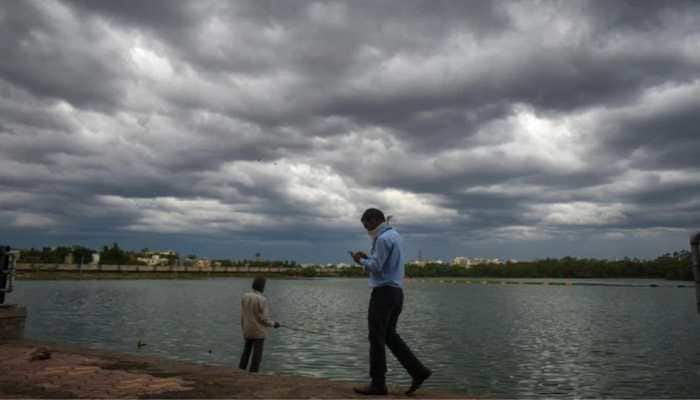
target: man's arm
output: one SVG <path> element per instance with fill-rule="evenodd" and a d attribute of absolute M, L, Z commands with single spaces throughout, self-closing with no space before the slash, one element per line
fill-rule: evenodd
<path fill-rule="evenodd" d="M 270 313 L 269 308 L 267 305 L 266 300 L 260 300 L 260 311 L 259 318 L 260 322 L 267 326 L 271 327 L 275 327 L 280 326 L 275 321 L 270 318 Z"/>
<path fill-rule="evenodd" d="M 244 315 L 246 311 L 246 300 L 245 296 L 241 298 L 240 318 L 241 326 L 242 328 L 244 325 Z"/>
<path fill-rule="evenodd" d="M 383 272 L 383 269 L 387 259 L 389 257 L 391 249 L 395 244 L 381 236 L 376 240 L 375 247 L 375 252 L 362 260 L 360 261 L 366 271 L 377 273 Z"/>

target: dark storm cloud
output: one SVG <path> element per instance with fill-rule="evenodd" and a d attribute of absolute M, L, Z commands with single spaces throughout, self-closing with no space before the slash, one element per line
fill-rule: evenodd
<path fill-rule="evenodd" d="M 192 15 L 191 2 L 159 0 L 144 2 L 139 2 L 132 4 L 121 2 L 113 2 L 105 1 L 101 2 L 78 0 L 70 0 L 65 3 L 71 5 L 77 12 L 94 13 L 101 14 L 108 18 L 116 19 L 116 23 L 126 24 L 158 30 L 163 29 L 169 30 L 182 29 L 194 24 L 198 15 Z"/>
<path fill-rule="evenodd" d="M 352 61 L 359 46 L 368 43 L 401 50 L 412 49 L 426 52 L 425 44 L 441 39 L 456 27 L 467 26 L 478 35 L 497 32 L 509 25 L 509 19 L 498 5 L 487 1 L 476 1 L 467 3 L 443 2 L 405 1 L 401 6 L 388 2 L 359 1 L 345 4 L 329 2 L 311 3 L 307 1 L 244 1 L 232 3 L 204 1 L 196 4 L 184 1 L 157 1 L 135 4 L 115 2 L 76 1 L 68 1 L 76 10 L 92 15 L 96 14 L 123 24 L 154 32 L 176 52 L 202 69 L 248 71 L 252 73 L 274 68 L 298 68 L 305 74 L 314 74 L 324 69 L 328 72 Z M 249 64 L 251 54 L 242 54 L 238 48 L 219 46 L 220 53 L 217 57 L 203 51 L 193 31 L 207 26 L 213 19 L 233 26 L 235 32 L 256 44 L 264 44 L 260 34 L 261 29 L 279 27 L 288 37 L 284 44 L 274 49 L 280 51 L 271 59 L 260 58 Z M 346 14 L 347 25 L 339 26 L 331 19 L 339 13 Z M 249 32 L 236 29 L 236 25 L 245 27 Z M 278 63 L 281 57 L 290 64 Z M 319 21 L 326 16 L 329 21 Z M 229 42 L 238 38 L 227 38 Z M 266 49 L 260 49 L 262 55 Z"/>
<path fill-rule="evenodd" d="M 687 13 L 691 16 L 699 11 L 700 7 L 697 2 L 690 0 L 678 0 L 661 2 L 650 0 L 644 0 L 640 1 L 628 0 L 609 2 L 602 0 L 593 0 L 589 1 L 579 2 L 574 6 L 579 10 L 581 17 L 586 19 L 602 36 L 616 31 L 649 32 L 654 33 L 667 28 L 669 14 Z"/>
<path fill-rule="evenodd" d="M 642 169 L 677 169 L 698 167 L 698 161 L 696 156 L 700 150 L 700 143 L 698 137 L 700 122 L 700 116 L 698 112 L 700 108 L 700 84 L 695 83 L 689 91 L 680 93 L 679 98 L 674 98 L 672 88 L 670 96 L 661 96 L 653 101 L 649 107 L 641 107 L 612 120 L 600 144 L 618 154 L 628 153 L 634 167 Z"/>
<path fill-rule="evenodd" d="M 72 0 L 9 2 L 0 5 L 0 192 L 0 219 L 6 232 L 52 231 L 56 236 L 134 239 L 154 232 L 175 241 L 181 234 L 219 249 L 223 240 L 278 243 L 287 252 L 290 243 L 325 243 L 329 249 L 354 241 L 358 214 L 369 204 L 384 208 L 396 216 L 409 241 L 438 247 L 444 232 L 462 243 L 476 239 L 486 247 L 509 238 L 543 249 L 542 241 L 558 238 L 676 235 L 697 225 L 700 141 L 696 140 L 700 91 L 700 6 L 697 2 L 595 1 L 563 2 L 420 1 L 370 2 L 253 1 L 249 2 L 180 1 L 117 2 Z"/>
<path fill-rule="evenodd" d="M 64 99 L 79 106 L 91 108 L 99 107 L 108 109 L 114 107 L 123 91 L 120 79 L 121 74 L 118 67 L 119 55 L 108 47 L 103 47 L 102 36 L 103 32 L 97 27 L 88 23 L 76 25 L 76 20 L 51 3 L 10 2 L 3 5 L 0 15 L 0 49 L 3 55 L 0 65 L 0 78 L 24 89 L 40 97 L 47 97 L 55 99 Z M 42 7 L 54 8 L 45 13 Z"/>

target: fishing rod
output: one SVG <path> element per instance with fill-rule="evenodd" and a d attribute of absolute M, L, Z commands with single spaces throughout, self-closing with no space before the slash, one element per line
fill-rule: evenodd
<path fill-rule="evenodd" d="M 288 329 L 294 331 L 319 335 L 326 335 L 326 333 L 310 330 L 289 326 L 285 324 L 280 324 L 280 327 Z"/>

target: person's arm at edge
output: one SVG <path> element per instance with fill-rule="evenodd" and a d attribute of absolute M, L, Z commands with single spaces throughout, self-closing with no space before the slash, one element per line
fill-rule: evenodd
<path fill-rule="evenodd" d="M 280 326 L 278 322 L 275 321 L 270 318 L 270 311 L 268 306 L 266 300 L 261 300 L 261 302 L 260 307 L 261 305 L 260 319 L 263 324 L 267 326 L 276 328 Z"/>

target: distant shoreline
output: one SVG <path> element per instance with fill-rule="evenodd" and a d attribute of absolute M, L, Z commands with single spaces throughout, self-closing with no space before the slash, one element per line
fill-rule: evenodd
<path fill-rule="evenodd" d="M 18 280 L 113 280 L 131 280 L 154 279 L 188 279 L 195 280 L 202 279 L 234 277 L 241 278 L 249 278 L 259 276 L 264 276 L 270 278 L 297 279 L 322 278 L 332 278 L 341 276 L 323 276 L 307 277 L 298 275 L 279 273 L 267 273 L 245 272 L 238 273 L 216 272 L 94 272 L 40 271 L 34 272 L 18 271 L 16 276 Z M 360 278 L 358 277 L 347 277 L 350 278 Z"/>
<path fill-rule="evenodd" d="M 357 268 L 332 269 L 328 268 L 315 268 L 259 266 L 214 267 L 176 266 L 120 265 L 105 265 L 55 264 L 24 264 L 18 263 L 16 269 L 18 279 L 163 279 L 204 279 L 214 277 L 247 277 L 258 276 L 294 278 L 329 277 L 359 277 L 364 275 Z"/>
<path fill-rule="evenodd" d="M 533 285 L 548 286 L 593 286 L 616 287 L 653 287 L 695 288 L 695 282 L 671 280 L 665 280 L 661 278 L 543 278 L 508 278 L 490 277 L 465 279 L 464 277 L 406 277 L 407 284 L 414 282 L 433 282 L 449 284 L 476 285 L 494 285 L 529 286 Z M 189 272 L 185 273 L 157 272 L 125 272 L 121 273 L 107 272 L 22 272 L 17 274 L 17 279 L 26 281 L 37 280 L 178 280 L 195 280 L 225 278 L 238 278 L 247 279 L 262 275 L 254 273 L 224 273 L 220 272 L 202 273 Z M 333 275 L 309 277 L 276 273 L 275 274 L 261 274 L 269 278 L 289 280 L 306 279 L 324 279 L 339 278 L 362 279 L 366 277 L 358 276 L 333 276 Z M 648 280 L 663 281 L 665 284 L 618 282 L 622 280 L 628 281 L 641 280 Z"/>
<path fill-rule="evenodd" d="M 74 264 L 25 264 L 17 263 L 17 278 L 23 280 L 84 280 L 117 279 L 202 279 L 222 277 L 236 277 L 247 278 L 255 276 L 264 276 L 270 278 L 296 279 L 305 278 L 363 278 L 368 275 L 362 268 L 354 266 L 339 268 L 312 266 L 308 267 L 252 266 L 182 266 Z M 406 277 L 413 279 L 455 279 L 471 283 L 479 283 L 484 280 L 499 281 L 510 281 L 522 279 L 547 280 L 556 279 L 567 280 L 650 279 L 669 281 L 694 282 L 689 268 L 683 265 L 663 266 L 653 269 L 630 271 L 612 266 L 607 270 L 604 265 L 596 265 L 594 269 L 583 260 L 580 265 L 574 260 L 565 263 L 557 261 L 543 261 L 541 266 L 534 263 L 516 264 L 498 267 L 488 266 L 476 266 L 468 268 L 446 265 L 406 266 Z"/>

